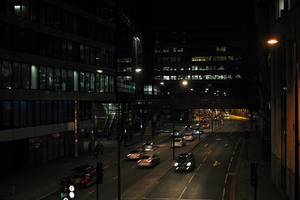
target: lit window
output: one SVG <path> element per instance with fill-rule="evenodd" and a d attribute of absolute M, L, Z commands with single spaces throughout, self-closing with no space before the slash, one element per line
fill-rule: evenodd
<path fill-rule="evenodd" d="M 170 80 L 169 77 L 170 76 L 163 76 L 163 80 Z"/>
<path fill-rule="evenodd" d="M 223 46 L 217 46 L 216 49 L 216 51 L 222 52 L 226 52 L 227 51 L 227 47 Z"/>
<path fill-rule="evenodd" d="M 169 49 L 163 49 L 163 53 L 168 53 L 169 51 Z"/>
<path fill-rule="evenodd" d="M 240 74 L 238 74 L 234 77 L 237 79 L 241 79 L 242 78 Z"/>
<path fill-rule="evenodd" d="M 192 75 L 192 80 L 198 80 L 198 75 Z"/>
<path fill-rule="evenodd" d="M 163 71 L 169 71 L 171 69 L 168 67 L 163 67 Z"/>
<path fill-rule="evenodd" d="M 278 14 L 277 12 L 278 18 L 283 17 L 283 13 L 285 8 L 284 5 L 284 0 L 278 0 Z"/>
<path fill-rule="evenodd" d="M 195 62 L 212 61 L 211 60 L 211 56 L 202 56 L 198 57 L 192 57 L 192 61 Z"/>
<path fill-rule="evenodd" d="M 170 80 L 176 80 L 176 76 L 170 76 Z"/>
<path fill-rule="evenodd" d="M 181 66 L 180 71 L 184 71 L 184 67 L 182 67 Z"/>

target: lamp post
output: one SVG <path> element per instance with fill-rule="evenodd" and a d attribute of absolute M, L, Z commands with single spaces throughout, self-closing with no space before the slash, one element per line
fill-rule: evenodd
<path fill-rule="evenodd" d="M 294 136 L 294 149 L 295 153 L 294 160 L 295 175 L 294 180 L 294 194 L 295 200 L 299 200 L 299 123 L 299 119 L 298 90 L 298 71 L 297 52 L 297 42 L 294 40 L 286 40 L 282 43 L 291 43 L 293 46 L 293 53 L 295 69 L 295 76 L 294 87 L 295 92 L 294 96 L 295 110 L 294 119 L 295 117 L 294 128 L 295 131 Z M 279 40 L 276 38 L 270 38 L 267 42 L 269 46 L 274 46 L 278 44 L 279 44 Z"/>

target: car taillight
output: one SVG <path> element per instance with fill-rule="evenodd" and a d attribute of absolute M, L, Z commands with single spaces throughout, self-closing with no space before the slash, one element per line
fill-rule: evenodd
<path fill-rule="evenodd" d="M 132 155 L 130 154 L 126 155 L 129 157 Z"/>
<path fill-rule="evenodd" d="M 141 161 L 142 160 L 138 160 L 137 163 L 140 163 Z"/>
<path fill-rule="evenodd" d="M 149 163 L 150 163 L 153 161 L 151 160 L 146 161 Z"/>
<path fill-rule="evenodd" d="M 81 180 L 81 183 L 86 183 L 87 181 L 87 179 L 83 179 L 85 180 Z"/>

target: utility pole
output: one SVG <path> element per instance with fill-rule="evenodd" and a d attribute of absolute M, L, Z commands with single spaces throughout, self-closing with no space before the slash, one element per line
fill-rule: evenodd
<path fill-rule="evenodd" d="M 172 138 L 172 150 L 173 152 L 172 151 L 173 155 L 173 160 L 175 160 L 175 139 L 174 126 L 174 122 L 172 122 L 172 127 L 173 131 Z"/>
<path fill-rule="evenodd" d="M 77 100 L 75 100 L 74 103 L 74 157 L 78 157 L 78 115 L 79 105 Z"/>

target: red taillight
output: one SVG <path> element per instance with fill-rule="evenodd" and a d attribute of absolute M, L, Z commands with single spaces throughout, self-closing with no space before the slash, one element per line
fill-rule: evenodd
<path fill-rule="evenodd" d="M 129 157 L 132 155 L 130 154 L 126 155 Z"/>
<path fill-rule="evenodd" d="M 142 160 L 138 160 L 137 163 L 140 163 L 141 161 Z"/>
<path fill-rule="evenodd" d="M 87 179 L 83 179 L 85 180 L 81 180 L 81 183 L 86 183 L 87 181 Z"/>
<path fill-rule="evenodd" d="M 146 161 L 149 163 L 150 163 L 153 161 L 151 160 Z"/>

